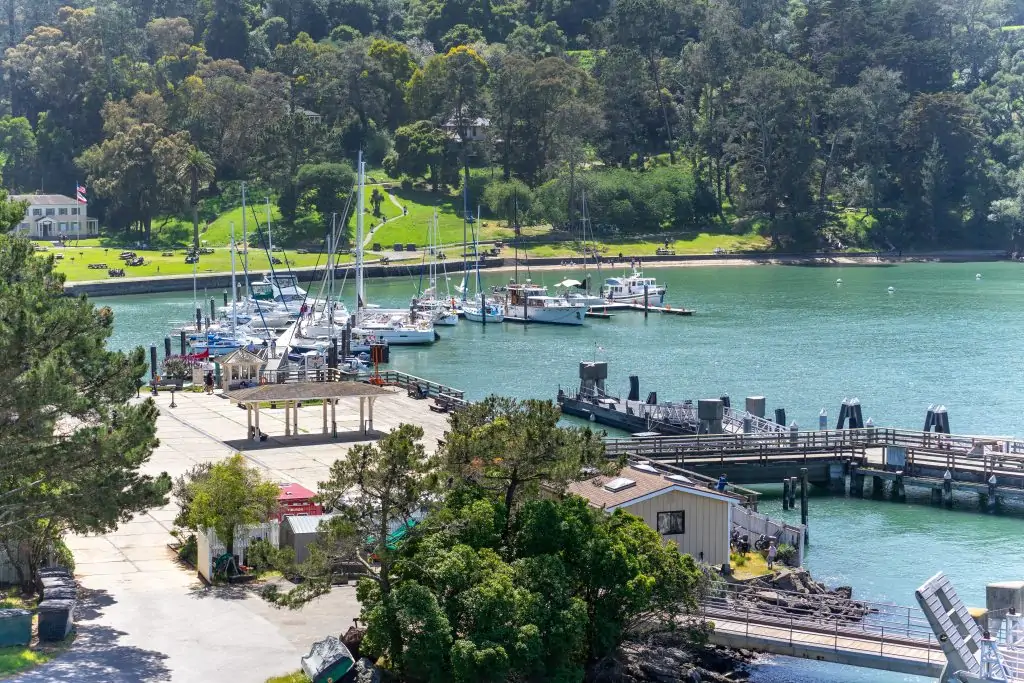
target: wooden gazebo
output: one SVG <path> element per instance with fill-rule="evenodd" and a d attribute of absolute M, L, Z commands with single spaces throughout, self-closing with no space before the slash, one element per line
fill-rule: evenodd
<path fill-rule="evenodd" d="M 324 435 L 331 434 L 337 438 L 336 407 L 340 399 L 358 397 L 360 408 L 359 433 L 364 435 L 373 429 L 373 411 L 376 398 L 393 395 L 395 391 L 360 382 L 345 381 L 341 382 L 305 382 L 268 384 L 226 392 L 223 395 L 233 402 L 245 407 L 247 411 L 248 437 L 255 440 L 260 438 L 260 409 L 262 404 L 271 403 L 284 405 L 285 411 L 285 436 L 298 436 L 298 406 L 303 403 L 322 401 L 322 429 Z M 330 410 L 330 421 L 328 421 L 328 406 Z"/>
<path fill-rule="evenodd" d="M 259 384 L 260 371 L 267 362 L 254 353 L 242 348 L 227 353 L 215 361 L 221 366 L 221 383 L 223 391 L 227 392 L 242 385 L 255 385 Z"/>

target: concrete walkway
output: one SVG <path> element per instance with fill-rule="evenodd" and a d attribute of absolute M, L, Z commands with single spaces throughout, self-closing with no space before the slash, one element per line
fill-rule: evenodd
<path fill-rule="evenodd" d="M 314 640 L 345 631 L 359 612 L 353 587 L 340 587 L 299 611 L 277 610 L 245 587 L 205 587 L 193 572 L 178 565 L 167 546 L 177 511 L 173 503 L 137 517 L 110 534 L 67 539 L 76 557 L 76 574 L 85 595 L 76 623 L 78 635 L 71 649 L 59 659 L 14 679 L 20 683 L 165 683 L 200 683 L 230 680 L 234 683 L 262 683 L 269 677 L 293 671 Z M 330 465 L 358 439 L 325 439 L 320 435 L 321 407 L 299 409 L 299 436 L 284 438 L 284 411 L 261 411 L 261 428 L 273 437 L 262 444 L 247 441 L 245 412 L 218 395 L 177 393 L 177 407 L 171 410 L 169 393 L 156 398 L 161 410 L 157 433 L 161 442 L 144 471 L 155 474 L 165 471 L 175 478 L 196 463 L 218 461 L 238 451 L 275 481 L 299 483 L 313 489 L 328 476 Z M 416 401 L 400 393 L 378 399 L 374 427 L 384 432 L 404 421 L 422 424 L 426 430 L 425 446 L 432 452 L 445 428 L 446 416 L 429 412 L 426 401 Z M 338 411 L 339 429 L 355 429 L 359 419 L 357 399 L 343 400 Z"/>

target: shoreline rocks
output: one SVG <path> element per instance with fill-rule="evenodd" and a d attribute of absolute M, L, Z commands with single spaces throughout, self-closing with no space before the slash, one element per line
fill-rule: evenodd
<path fill-rule="evenodd" d="M 853 588 L 846 585 L 832 589 L 813 579 L 805 569 L 785 569 L 772 576 L 759 577 L 742 583 L 732 583 L 725 599 L 743 611 L 758 612 L 766 615 L 799 616 L 811 619 L 843 620 L 852 623 L 861 622 L 873 610 L 864 604 L 852 600 Z"/>

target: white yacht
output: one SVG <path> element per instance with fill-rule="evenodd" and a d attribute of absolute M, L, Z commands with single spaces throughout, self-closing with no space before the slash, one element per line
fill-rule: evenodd
<path fill-rule="evenodd" d="M 639 269 L 634 269 L 631 275 L 606 279 L 601 294 L 607 301 L 615 303 L 644 303 L 645 287 L 647 291 L 647 300 L 650 305 L 660 306 L 664 303 L 664 299 L 667 289 L 664 285 L 659 285 L 654 278 L 646 278 Z"/>
<path fill-rule="evenodd" d="M 546 287 L 534 285 L 528 280 L 525 284 L 511 283 L 506 288 L 508 302 L 505 307 L 505 315 L 523 319 L 530 322 L 569 325 L 583 325 L 587 308 L 584 304 L 572 302 L 561 296 L 549 296 Z"/>
<path fill-rule="evenodd" d="M 367 302 L 364 286 L 363 265 L 365 197 L 365 163 L 360 152 L 357 171 L 355 264 L 356 308 L 353 318 L 353 332 L 357 330 L 393 345 L 412 345 L 433 344 L 438 338 L 435 331 L 433 321 L 425 315 L 417 315 L 414 308 L 402 310 L 391 310 L 375 308 Z"/>
<path fill-rule="evenodd" d="M 263 280 L 251 284 L 252 298 L 265 301 L 293 302 L 294 301 L 300 302 L 306 299 L 307 291 L 298 286 L 298 277 L 292 274 L 278 274 L 274 275 L 264 275 Z"/>
<path fill-rule="evenodd" d="M 584 283 L 578 280 L 571 279 L 567 279 L 560 282 L 555 285 L 556 293 L 573 303 L 581 304 L 587 307 L 602 305 L 608 303 L 601 295 L 593 294 L 581 289 Z"/>

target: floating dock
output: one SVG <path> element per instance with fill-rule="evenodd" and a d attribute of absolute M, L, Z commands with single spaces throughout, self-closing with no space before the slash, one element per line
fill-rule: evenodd
<path fill-rule="evenodd" d="M 670 315 L 685 316 L 692 316 L 696 311 L 682 307 L 660 306 L 645 306 L 641 304 L 622 302 L 591 306 L 588 310 L 592 313 L 608 313 L 612 311 L 622 311 L 629 310 Z"/>

